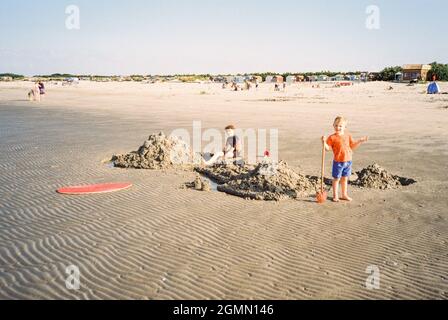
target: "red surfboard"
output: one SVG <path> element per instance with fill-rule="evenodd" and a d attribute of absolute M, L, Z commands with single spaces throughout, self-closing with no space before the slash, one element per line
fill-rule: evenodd
<path fill-rule="evenodd" d="M 130 188 L 133 185 L 130 183 L 107 183 L 105 184 L 101 184 L 81 186 L 76 186 L 64 187 L 57 190 L 58 193 L 63 194 L 75 195 L 92 194 L 106 193 L 118 191 Z"/>

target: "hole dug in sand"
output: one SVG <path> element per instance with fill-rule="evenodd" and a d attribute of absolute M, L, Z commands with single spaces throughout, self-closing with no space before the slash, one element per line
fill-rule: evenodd
<path fill-rule="evenodd" d="M 357 173 L 358 179 L 351 184 L 364 188 L 380 189 L 381 190 L 398 188 L 404 186 L 408 186 L 417 182 L 414 179 L 406 178 L 391 174 L 379 165 L 375 163 L 363 169 Z"/>

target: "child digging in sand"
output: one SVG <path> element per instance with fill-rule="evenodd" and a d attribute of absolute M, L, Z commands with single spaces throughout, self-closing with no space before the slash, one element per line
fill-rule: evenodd
<path fill-rule="evenodd" d="M 323 135 L 322 140 L 325 145 L 326 150 L 328 151 L 332 150 L 334 155 L 333 168 L 332 166 L 333 186 L 333 202 L 339 202 L 339 199 L 348 201 L 353 201 L 348 195 L 348 181 L 352 171 L 352 157 L 353 151 L 363 143 L 368 141 L 368 137 L 364 137 L 357 141 L 354 141 L 351 135 L 346 132 L 347 120 L 343 117 L 340 116 L 335 119 L 333 126 L 334 126 L 335 133 L 327 138 Z M 342 197 L 339 198 L 339 184 L 341 184 Z"/>
<path fill-rule="evenodd" d="M 224 160 L 228 159 L 232 159 L 236 160 L 236 159 L 240 158 L 241 154 L 242 145 L 240 137 L 237 136 L 235 132 L 236 129 L 234 125 L 230 125 L 225 128 L 225 131 L 227 136 L 225 148 L 221 152 L 217 152 L 212 158 L 207 161 L 204 161 L 204 165 L 209 166 L 214 164 L 220 159 Z"/>

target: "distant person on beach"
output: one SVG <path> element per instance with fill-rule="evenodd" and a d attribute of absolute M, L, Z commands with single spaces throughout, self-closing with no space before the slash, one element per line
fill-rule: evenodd
<path fill-rule="evenodd" d="M 435 75 L 432 76 L 432 81 L 429 85 L 427 89 L 427 94 L 439 94 L 440 92 L 440 88 L 437 83 L 436 80 L 437 80 L 437 76 Z"/>
<path fill-rule="evenodd" d="M 236 160 L 241 157 L 242 144 L 240 137 L 237 136 L 235 132 L 236 129 L 234 125 L 230 125 L 225 128 L 226 135 L 227 137 L 225 146 L 222 152 L 218 152 L 214 154 L 212 158 L 204 162 L 205 165 L 208 166 L 212 165 L 220 160 L 232 159 Z"/>
<path fill-rule="evenodd" d="M 352 171 L 352 155 L 354 150 L 364 143 L 368 141 L 368 137 L 364 137 L 357 141 L 354 141 L 351 135 L 346 131 L 347 121 L 344 117 L 339 116 L 335 120 L 333 125 L 334 127 L 335 133 L 327 138 L 323 135 L 322 140 L 327 151 L 333 150 L 334 158 L 332 170 L 333 182 L 333 202 L 339 202 L 340 200 L 353 201 L 348 195 L 348 181 Z M 339 184 L 341 184 L 342 194 L 341 199 L 339 196 Z"/>
<path fill-rule="evenodd" d="M 45 94 L 45 86 L 43 82 L 41 80 L 38 84 L 39 90 L 39 92 L 42 98 Z"/>

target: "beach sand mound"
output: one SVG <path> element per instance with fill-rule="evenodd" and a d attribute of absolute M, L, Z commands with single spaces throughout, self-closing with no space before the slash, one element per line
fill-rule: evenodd
<path fill-rule="evenodd" d="M 380 190 L 398 188 L 402 186 L 407 186 L 417 182 L 415 180 L 394 175 L 391 174 L 379 165 L 375 163 L 365 168 L 358 172 L 357 171 L 358 179 L 352 183 L 363 188 L 382 189 Z"/>
<path fill-rule="evenodd" d="M 280 161 L 277 165 L 269 161 L 264 161 L 251 170 L 247 174 L 240 175 L 224 184 L 218 186 L 218 190 L 233 195 L 250 199 L 270 201 L 278 201 L 288 199 L 295 199 L 312 195 L 316 192 L 316 184 L 312 183 L 308 178 L 301 174 L 297 173 L 288 166 L 286 162 Z"/>
<path fill-rule="evenodd" d="M 115 167 L 139 169 L 165 169 L 184 166 L 191 164 L 191 150 L 188 144 L 179 138 L 175 137 L 167 137 L 162 131 L 158 134 L 152 134 L 138 150 L 124 155 L 117 155 L 113 156 L 112 160 Z"/>
<path fill-rule="evenodd" d="M 184 189 L 193 189 L 199 191 L 204 191 L 206 192 L 211 191 L 211 186 L 210 182 L 205 179 L 201 178 L 198 174 L 193 182 L 189 182 L 184 184 L 181 188 Z"/>

